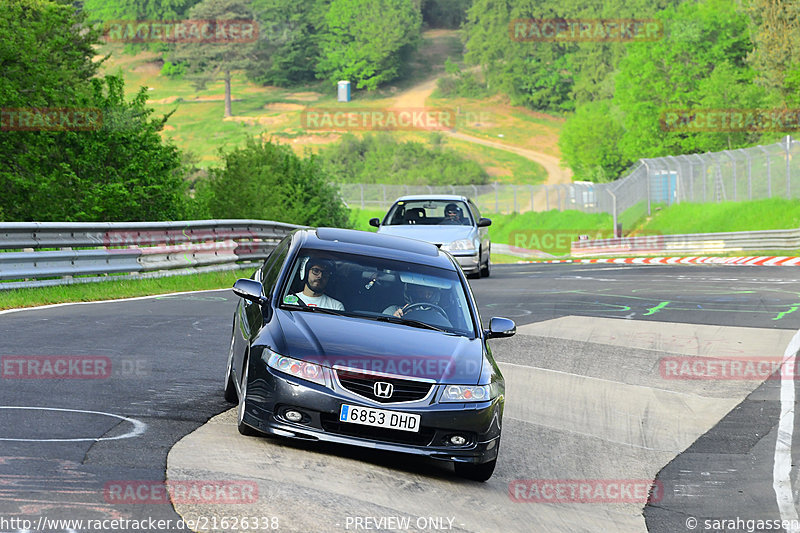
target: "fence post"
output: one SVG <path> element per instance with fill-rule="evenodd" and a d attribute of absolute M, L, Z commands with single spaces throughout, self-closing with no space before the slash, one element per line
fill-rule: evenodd
<path fill-rule="evenodd" d="M 787 135 L 785 139 L 786 159 L 786 193 L 787 199 L 791 199 L 791 188 L 790 181 L 791 177 L 790 164 L 790 154 L 792 139 L 790 135 Z"/>
<path fill-rule="evenodd" d="M 511 185 L 513 192 L 513 211 L 514 213 L 518 213 L 517 192 L 516 186 L 512 185 Z"/>
<path fill-rule="evenodd" d="M 361 205 L 361 209 L 364 209 L 365 206 L 364 201 L 364 185 L 362 184 L 360 184 L 360 193 Z"/>
<path fill-rule="evenodd" d="M 758 148 L 762 150 L 765 154 L 766 158 L 767 174 L 767 182 L 768 198 L 772 198 L 771 179 L 771 163 L 768 151 L 764 147 L 759 145 Z"/>
<path fill-rule="evenodd" d="M 683 178 L 681 170 L 680 163 L 675 156 L 668 156 L 665 158 L 675 165 L 676 178 L 674 203 L 680 203 L 680 196 L 679 191 L 682 187 Z M 672 205 L 672 198 L 670 198 L 668 205 Z"/>
<path fill-rule="evenodd" d="M 741 148 L 736 151 L 741 151 L 745 156 L 747 160 L 747 170 L 748 192 L 748 200 L 752 200 L 752 169 L 751 158 L 749 152 Z"/>
<path fill-rule="evenodd" d="M 609 187 L 608 192 L 612 198 L 612 206 L 613 228 L 613 235 L 617 238 L 617 226 L 618 221 L 617 210 L 617 201 L 616 196 Z"/>
<path fill-rule="evenodd" d="M 529 185 L 530 191 L 530 211 L 535 211 L 534 196 L 534 187 L 533 185 Z"/>
<path fill-rule="evenodd" d="M 733 156 L 727 151 L 723 151 L 724 155 L 725 153 L 732 162 L 733 187 L 733 200 L 736 201 L 737 199 L 737 162 Z"/>
<path fill-rule="evenodd" d="M 646 170 L 646 183 L 647 205 L 647 212 L 648 216 L 651 216 L 651 194 L 650 187 L 651 187 L 650 180 L 651 182 L 650 174 L 650 170 L 646 159 L 641 159 L 644 165 Z"/>

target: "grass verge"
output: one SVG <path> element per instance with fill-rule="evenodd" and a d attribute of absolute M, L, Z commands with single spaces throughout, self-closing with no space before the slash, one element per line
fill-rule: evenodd
<path fill-rule="evenodd" d="M 246 269 L 231 271 L 213 272 L 157 278 L 148 278 L 133 280 L 113 280 L 95 283 L 86 283 L 48 287 L 40 287 L 0 291 L 0 310 L 70 302 L 85 302 L 153 295 L 177 292 L 230 288 L 239 277 L 248 277 L 257 266 L 254 265 L 252 270 Z"/>

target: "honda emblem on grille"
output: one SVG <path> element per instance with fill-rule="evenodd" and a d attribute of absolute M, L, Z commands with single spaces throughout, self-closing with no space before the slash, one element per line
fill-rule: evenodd
<path fill-rule="evenodd" d="M 393 393 L 393 384 L 386 382 L 375 382 L 373 388 L 373 392 L 376 397 L 385 398 L 390 398 Z"/>

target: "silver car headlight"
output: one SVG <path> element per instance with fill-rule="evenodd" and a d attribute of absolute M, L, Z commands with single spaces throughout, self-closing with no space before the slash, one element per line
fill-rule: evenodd
<path fill-rule="evenodd" d="M 475 252 L 476 248 L 475 244 L 472 240 L 468 239 L 460 239 L 443 245 L 442 248 L 448 251 L 460 251 Z"/>

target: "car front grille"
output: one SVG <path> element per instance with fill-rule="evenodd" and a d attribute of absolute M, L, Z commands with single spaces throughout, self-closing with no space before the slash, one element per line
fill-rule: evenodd
<path fill-rule="evenodd" d="M 433 383 L 427 382 L 368 374 L 349 369 L 337 369 L 337 376 L 340 384 L 350 392 L 380 403 L 392 403 L 416 401 L 425 398 L 433 387 Z M 392 394 L 388 398 L 375 395 L 375 382 L 390 383 L 392 386 Z"/>
<path fill-rule="evenodd" d="M 335 415 L 325 414 L 321 414 L 321 423 L 324 430 L 328 432 L 343 435 L 370 439 L 385 442 L 422 446 L 426 446 L 430 444 L 436 432 L 431 428 L 421 427 L 419 432 L 412 432 L 385 428 L 373 427 L 365 425 L 340 422 Z"/>

